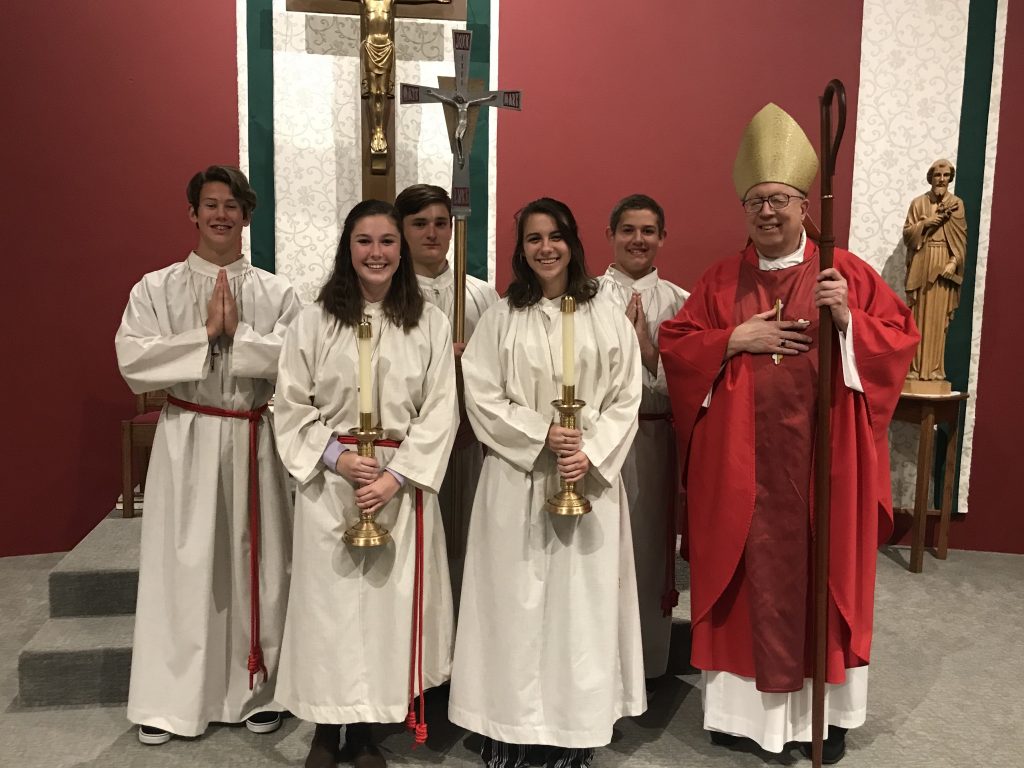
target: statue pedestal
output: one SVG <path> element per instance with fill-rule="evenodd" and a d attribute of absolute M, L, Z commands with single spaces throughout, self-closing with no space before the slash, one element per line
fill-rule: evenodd
<path fill-rule="evenodd" d="M 946 559 L 951 515 L 953 503 L 954 478 L 959 447 L 959 422 L 962 406 L 969 396 L 966 392 L 954 392 L 938 395 L 912 394 L 905 392 L 900 396 L 892 420 L 919 425 L 919 434 L 914 505 L 913 510 L 893 509 L 897 513 L 911 514 L 913 518 L 909 570 L 914 573 L 922 573 L 927 523 L 927 517 L 939 517 L 938 539 L 935 554 L 938 559 Z M 945 456 L 940 507 L 934 510 L 929 503 L 929 483 L 934 469 L 935 447 L 935 426 L 941 422 L 950 425 Z M 913 382 L 935 384 L 949 382 Z"/>
<path fill-rule="evenodd" d="M 945 380 L 926 380 L 908 379 L 904 381 L 902 392 L 906 394 L 935 395 L 947 395 L 951 393 L 951 383 Z"/>

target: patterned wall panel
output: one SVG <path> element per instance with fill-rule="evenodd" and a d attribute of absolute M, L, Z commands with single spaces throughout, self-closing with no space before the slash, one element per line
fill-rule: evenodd
<path fill-rule="evenodd" d="M 275 0 L 273 17 L 276 226 L 276 270 L 293 282 L 305 302 L 313 300 L 331 268 L 344 215 L 361 199 L 360 93 L 359 20 L 356 16 L 303 14 L 285 11 L 284 0 Z M 396 188 L 419 182 L 450 186 L 452 162 L 441 108 L 396 106 Z M 435 83 L 437 75 L 452 73 L 451 29 L 461 25 L 454 22 L 399 20 L 396 25 L 396 81 Z"/>
<path fill-rule="evenodd" d="M 932 161 L 944 156 L 956 163 L 965 61 L 969 0 L 905 0 L 897 4 L 884 0 L 864 0 L 861 64 L 850 237 L 850 249 L 869 262 L 902 297 L 905 292 L 906 250 L 901 239 L 910 200 L 928 190 L 925 174 Z M 912 508 L 916 473 L 917 428 L 911 425 L 895 423 L 891 430 L 894 504 Z"/>

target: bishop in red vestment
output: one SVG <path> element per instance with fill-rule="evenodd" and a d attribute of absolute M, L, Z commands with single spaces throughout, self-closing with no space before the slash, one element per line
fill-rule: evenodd
<path fill-rule="evenodd" d="M 892 519 L 887 429 L 919 336 L 909 310 L 869 265 L 847 251 L 836 249 L 833 269 L 820 270 L 818 245 L 806 237 L 802 223 L 808 205 L 805 192 L 816 174 L 817 161 L 805 135 L 787 114 L 770 104 L 748 126 L 733 175 L 746 215 L 749 240 L 743 251 L 710 267 L 677 317 L 661 325 L 660 341 L 687 487 L 688 515 L 687 555 L 691 565 L 692 664 L 705 672 L 705 724 L 716 743 L 728 744 L 737 736 L 750 737 L 767 749 L 779 752 L 788 741 L 810 741 L 811 616 L 813 456 L 817 371 L 817 308 L 829 306 L 836 328 L 833 359 L 831 552 L 827 681 L 831 689 L 829 757 L 838 760 L 845 749 L 845 729 L 863 723 L 866 668 L 870 655 L 876 549 L 891 533 Z"/>

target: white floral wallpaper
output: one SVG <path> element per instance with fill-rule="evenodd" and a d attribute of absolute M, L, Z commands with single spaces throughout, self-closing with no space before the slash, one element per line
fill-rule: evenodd
<path fill-rule="evenodd" d="M 285 11 L 284 0 L 274 0 L 274 90 L 276 229 L 276 270 L 293 282 L 305 302 L 313 300 L 331 269 L 343 218 L 361 196 L 359 21 L 357 16 L 304 14 Z M 451 187 L 451 157 L 441 108 L 403 107 L 396 104 L 396 186 L 398 190 L 418 181 Z M 437 74 L 452 74 L 451 30 L 456 22 L 399 20 L 396 26 L 396 81 L 436 83 Z"/>
<path fill-rule="evenodd" d="M 850 239 L 850 249 L 869 262 L 898 293 L 903 297 L 907 254 L 902 241 L 902 230 L 910 200 L 928 189 L 925 176 L 931 161 L 944 156 L 956 163 L 966 48 L 969 0 L 904 0 L 896 4 L 885 0 L 864 0 L 860 80 L 855 148 Z M 893 493 L 895 506 L 912 508 L 916 474 L 917 426 L 895 422 L 891 429 Z"/>

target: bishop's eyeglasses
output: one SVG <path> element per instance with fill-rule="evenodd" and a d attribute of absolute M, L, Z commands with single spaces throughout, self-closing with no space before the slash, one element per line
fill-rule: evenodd
<path fill-rule="evenodd" d="M 806 199 L 803 195 L 791 195 L 782 193 L 778 193 L 765 197 L 753 197 L 746 200 L 742 201 L 742 205 L 747 214 L 756 214 L 761 211 L 765 202 L 767 202 L 772 211 L 777 211 L 788 207 L 793 199 L 801 200 Z"/>

